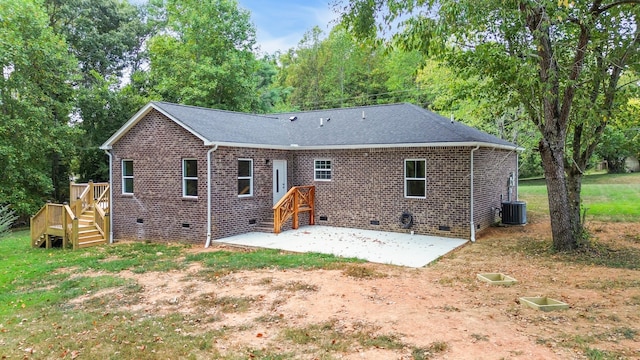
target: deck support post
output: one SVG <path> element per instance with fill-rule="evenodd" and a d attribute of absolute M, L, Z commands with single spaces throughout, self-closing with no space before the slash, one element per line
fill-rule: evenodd
<path fill-rule="evenodd" d="M 111 234 L 110 219 L 110 214 L 111 213 L 107 212 L 104 217 L 104 236 L 108 239 L 106 239 L 110 244 L 112 241 L 111 237 L 110 239 Z"/>
<path fill-rule="evenodd" d="M 298 211 L 299 201 L 299 195 L 297 191 L 293 194 L 293 219 L 292 228 L 294 229 L 298 229 L 299 227 Z"/>
<path fill-rule="evenodd" d="M 73 250 L 75 250 L 79 248 L 78 237 L 78 227 L 79 229 L 78 223 L 78 219 L 76 216 L 73 220 L 72 231 L 72 236 Z"/>

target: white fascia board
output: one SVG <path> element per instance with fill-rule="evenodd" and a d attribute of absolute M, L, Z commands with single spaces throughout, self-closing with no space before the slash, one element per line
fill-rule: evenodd
<path fill-rule="evenodd" d="M 99 148 L 103 150 L 108 150 L 112 149 L 113 144 L 119 140 L 123 136 L 134 126 L 141 120 L 153 109 L 161 113 L 192 134 L 201 140 L 206 144 L 210 142 L 208 140 L 177 119 L 172 116 L 150 102 L 146 105 L 131 118 Z"/>
<path fill-rule="evenodd" d="M 253 144 L 209 141 L 205 141 L 205 146 L 212 146 L 216 145 L 230 147 L 237 147 L 263 149 L 286 150 L 294 150 L 298 151 L 307 150 L 339 150 L 385 148 L 392 148 L 423 147 L 427 148 L 432 147 L 473 147 L 478 146 L 488 148 L 514 151 L 523 151 L 524 148 L 517 146 L 513 146 L 490 143 L 482 142 L 453 142 L 431 143 L 411 143 L 389 144 L 366 144 L 344 145 L 302 146 L 295 144 L 285 146 L 281 145 Z"/>

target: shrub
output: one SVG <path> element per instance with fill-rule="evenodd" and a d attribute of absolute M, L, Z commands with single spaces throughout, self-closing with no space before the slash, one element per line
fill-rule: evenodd
<path fill-rule="evenodd" d="M 8 234 L 9 230 L 14 222 L 17 218 L 14 211 L 10 209 L 9 205 L 0 205 L 0 239 L 4 237 Z"/>

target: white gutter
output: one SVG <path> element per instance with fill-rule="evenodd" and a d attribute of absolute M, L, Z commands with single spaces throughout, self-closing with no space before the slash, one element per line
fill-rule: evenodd
<path fill-rule="evenodd" d="M 479 149 L 480 145 L 478 145 L 471 150 L 470 161 L 470 228 L 471 232 L 470 239 L 472 243 L 476 241 L 475 235 L 474 212 L 474 152 Z"/>
<path fill-rule="evenodd" d="M 504 150 L 519 151 L 523 151 L 524 148 L 517 146 L 474 141 L 470 142 L 444 142 L 422 143 L 406 143 L 384 144 L 364 144 L 342 145 L 305 145 L 293 144 L 287 145 L 265 144 L 240 143 L 236 142 L 205 141 L 204 146 L 212 146 L 216 145 L 228 147 L 236 147 L 262 149 L 287 150 L 344 150 L 367 149 L 377 149 L 417 147 L 431 148 L 452 147 L 473 147 L 477 146 Z"/>
<path fill-rule="evenodd" d="M 516 153 L 516 162 L 515 181 L 515 190 L 516 188 L 515 195 L 515 201 L 518 201 L 519 195 L 519 154 Z"/>
<path fill-rule="evenodd" d="M 107 150 L 104 151 L 109 157 L 109 197 L 110 201 L 109 208 L 109 223 L 110 221 L 109 227 L 110 231 L 108 235 L 109 239 L 108 239 L 110 244 L 114 243 L 113 242 L 113 218 L 112 214 L 113 200 L 113 189 L 112 185 L 113 183 L 112 179 L 113 175 L 113 170 L 112 166 L 113 160 L 113 155 Z"/>
<path fill-rule="evenodd" d="M 205 248 L 209 248 L 211 241 L 211 212 L 212 214 L 211 205 L 211 182 L 212 178 L 211 173 L 211 154 L 217 150 L 218 146 L 216 143 L 213 148 L 209 149 L 207 152 L 207 235 L 205 244 Z"/>

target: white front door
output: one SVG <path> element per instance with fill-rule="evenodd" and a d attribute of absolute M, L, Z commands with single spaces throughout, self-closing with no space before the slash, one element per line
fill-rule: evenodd
<path fill-rule="evenodd" d="M 274 206 L 288 191 L 287 182 L 287 160 L 273 160 L 273 202 Z"/>

